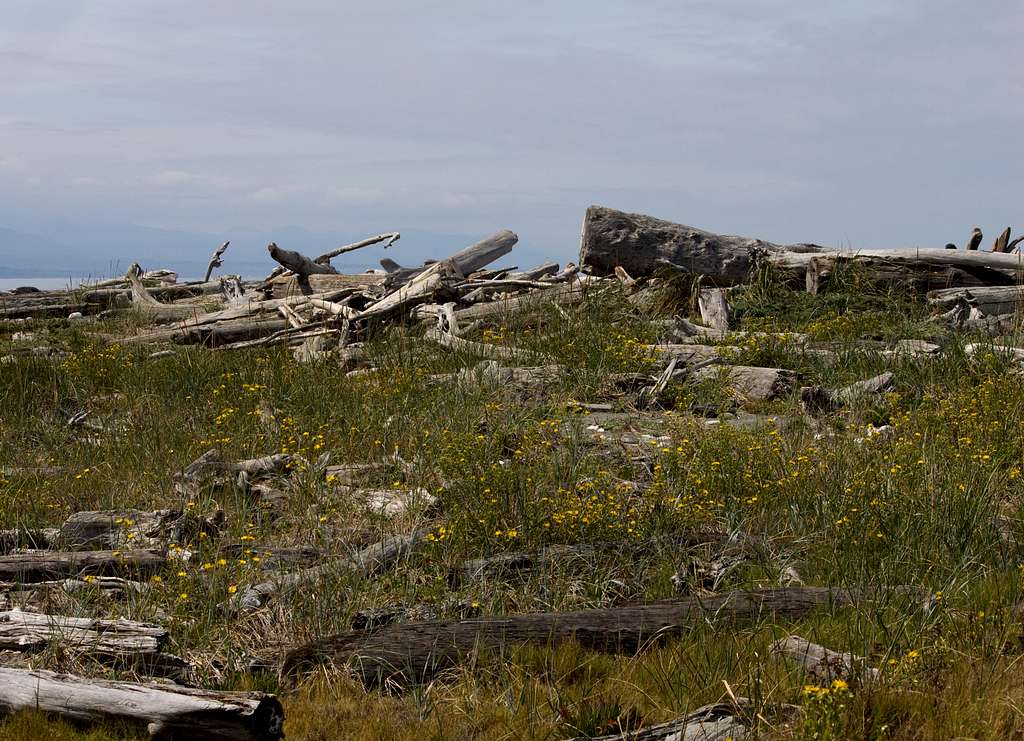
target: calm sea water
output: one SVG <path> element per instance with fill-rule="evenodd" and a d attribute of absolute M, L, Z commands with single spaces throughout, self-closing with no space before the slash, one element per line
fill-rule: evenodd
<path fill-rule="evenodd" d="M 32 286 L 42 290 L 54 290 L 65 289 L 71 287 L 77 287 L 82 279 L 70 277 L 64 277 L 0 278 L 0 291 L 4 291 L 23 286 Z"/>

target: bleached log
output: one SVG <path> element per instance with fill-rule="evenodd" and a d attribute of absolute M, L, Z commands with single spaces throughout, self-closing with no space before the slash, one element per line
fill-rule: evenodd
<path fill-rule="evenodd" d="M 721 289 L 703 289 L 699 291 L 698 300 L 699 309 L 703 323 L 713 329 L 725 331 L 729 329 L 729 310 L 725 292 Z"/>
<path fill-rule="evenodd" d="M 222 256 L 230 244 L 230 241 L 225 241 L 221 246 L 214 251 L 208 264 L 203 280 L 203 282 L 209 281 L 214 269 L 222 266 Z"/>
<path fill-rule="evenodd" d="M 38 650 L 56 642 L 65 648 L 112 656 L 121 656 L 155 654 L 160 651 L 168 636 L 167 630 L 161 627 L 124 619 L 104 620 L 93 618 L 63 616 L 11 610 L 0 612 L 0 649 L 28 652 Z"/>
<path fill-rule="evenodd" d="M 695 370 L 686 377 L 691 380 L 698 381 L 722 379 L 734 393 L 739 401 L 767 401 L 786 396 L 796 384 L 797 376 L 795 372 L 785 369 L 748 366 L 713 365 Z"/>
<path fill-rule="evenodd" d="M 840 653 L 811 642 L 799 636 L 791 635 L 772 644 L 771 653 L 782 654 L 802 668 L 807 676 L 816 682 L 826 685 L 836 680 L 865 684 L 877 681 L 880 676 L 879 670 L 867 665 L 865 659 L 848 652 Z"/>
<path fill-rule="evenodd" d="M 938 311 L 947 311 L 962 303 L 978 311 L 982 316 L 993 316 L 1014 313 L 1024 305 L 1024 286 L 994 286 L 992 287 L 966 287 L 934 290 L 928 293 L 927 298 L 929 305 Z"/>
<path fill-rule="evenodd" d="M 155 545 L 156 541 L 182 514 L 180 510 L 168 510 L 144 511 L 132 509 L 122 510 L 84 511 L 71 515 L 60 528 L 57 540 L 63 548 L 73 549 L 92 548 L 98 547 L 112 549 Z"/>
<path fill-rule="evenodd" d="M 489 359 L 516 362 L 532 362 L 538 360 L 538 354 L 530 351 L 504 346 L 471 341 L 441 330 L 433 328 L 425 334 L 424 338 L 433 341 L 447 349 L 458 352 L 463 352 Z"/>
<path fill-rule="evenodd" d="M 270 256 L 284 268 L 301 277 L 313 274 L 336 273 L 339 272 L 327 263 L 319 263 L 298 252 L 281 249 L 274 243 L 270 243 L 267 248 Z"/>
<path fill-rule="evenodd" d="M 836 409 L 853 404 L 866 397 L 879 395 L 891 390 L 894 385 L 894 375 L 890 371 L 839 389 L 826 389 L 820 386 L 805 387 L 801 389 L 801 400 L 805 408 L 809 411 Z"/>
<path fill-rule="evenodd" d="M 170 304 L 163 304 L 151 296 L 139 278 L 139 268 L 137 264 L 133 264 L 126 273 L 126 277 L 131 285 L 133 306 L 144 315 L 159 321 L 175 321 L 200 315 L 205 312 L 198 307 L 193 306 Z"/>
<path fill-rule="evenodd" d="M 509 230 L 503 230 L 463 250 L 440 262 L 433 264 L 406 284 L 364 309 L 357 318 L 362 319 L 381 316 L 408 305 L 413 302 L 426 300 L 442 288 L 454 286 L 457 280 L 483 267 L 509 252 L 518 240 L 517 236 Z"/>
<path fill-rule="evenodd" d="M 40 670 L 0 668 L 0 712 L 9 713 L 30 710 L 52 714 L 77 723 L 121 722 L 145 728 L 153 737 L 222 741 L 275 741 L 283 737 L 284 714 L 280 702 L 272 695 L 254 692 L 223 692 L 183 687 L 171 684 L 142 684 L 92 679 Z"/>

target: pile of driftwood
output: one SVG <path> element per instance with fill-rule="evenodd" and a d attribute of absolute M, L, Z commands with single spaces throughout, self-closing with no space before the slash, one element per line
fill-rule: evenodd
<path fill-rule="evenodd" d="M 772 399 L 793 391 L 800 378 L 789 370 L 735 364 L 729 341 L 745 335 L 730 331 L 729 291 L 765 267 L 816 294 L 841 268 L 852 265 L 870 279 L 924 290 L 937 313 L 957 326 L 1001 333 L 1013 326 L 1024 292 L 1019 286 L 1024 266 L 1007 229 L 989 252 L 977 251 L 982 235 L 976 229 L 966 250 L 944 249 L 843 251 L 808 244 L 778 245 L 755 239 L 719 235 L 645 216 L 592 206 L 584 219 L 578 266 L 547 263 L 528 270 L 488 267 L 511 251 L 518 237 L 505 230 L 438 261 L 410 269 L 382 259 L 383 270 L 344 276 L 331 266 L 332 257 L 375 244 L 392 245 L 400 235 L 386 233 L 313 257 L 269 245 L 268 253 L 280 266 L 260 282 L 211 275 L 222 263 L 228 242 L 215 251 L 202 281 L 180 282 L 171 271 L 144 272 L 134 264 L 124 277 L 63 292 L 16 291 L 0 297 L 0 319 L 63 317 L 74 322 L 130 312 L 143 320 L 137 333 L 110 339 L 123 343 L 202 344 L 219 350 L 288 345 L 300 361 L 335 358 L 347 366 L 360 364 L 362 335 L 376 322 L 427 322 L 426 341 L 482 359 L 479 363 L 428 382 L 541 390 L 570 370 L 538 352 L 468 339 L 473 329 L 533 304 L 575 304 L 603 286 L 619 286 L 638 306 L 665 272 L 694 276 L 701 324 L 678 317 L 663 321 L 660 341 L 647 349 L 656 360 L 653 375 L 620 374 L 615 383 L 632 391 L 638 410 L 666 405 L 665 390 L 675 381 L 726 377 L 738 404 Z M 166 629 L 127 620 L 50 614 L 23 609 L 34 591 L 99 589 L 112 597 L 146 590 L 147 579 L 168 567 L 168 559 L 189 559 L 189 543 L 201 533 L 216 541 L 222 523 L 216 513 L 200 518 L 184 506 L 214 479 L 228 479 L 271 507 L 289 473 L 293 458 L 278 454 L 245 461 L 223 461 L 211 450 L 175 477 L 183 507 L 174 510 L 79 512 L 57 529 L 0 532 L 0 650 L 36 653 L 58 642 L 68 651 L 142 674 L 187 679 L 187 663 L 165 652 Z M 290 650 L 279 669 L 293 676 L 324 660 L 348 664 L 367 685 L 426 682 L 482 647 L 499 653 L 513 646 L 577 641 L 594 650 L 631 653 L 711 619 L 743 623 L 768 617 L 793 620 L 815 610 L 869 598 L 853 591 L 803 586 L 796 574 L 770 589 L 717 591 L 727 573 L 757 545 L 720 532 L 680 535 L 679 548 L 711 547 L 716 557 L 684 567 L 673 579 L 680 597 L 652 604 L 622 604 L 580 611 L 416 621 L 400 611 L 370 613 L 349 632 L 320 638 Z M 78 720 L 119 719 L 143 724 L 156 734 L 201 738 L 274 739 L 282 735 L 283 712 L 277 699 L 265 694 L 214 692 L 177 685 L 100 682 L 33 669 L 0 669 L 0 709 L 39 708 Z M 222 607 L 233 616 L 256 610 L 292 590 L 313 589 L 331 574 L 380 572 L 419 550 L 428 542 L 426 530 L 391 535 L 343 554 L 298 549 L 270 560 L 264 578 L 238 592 Z M 465 562 L 451 579 L 508 578 L 557 559 L 585 559 L 608 544 L 574 543 Z M 710 706 L 672 723 L 640 731 L 636 738 L 690 737 L 714 731 L 740 739 L 747 728 L 746 701 L 735 697 L 726 705 Z M 808 675 L 870 683 L 878 674 L 860 660 L 791 636 L 773 649 L 797 662 Z M 379 491 L 358 487 L 361 474 L 383 462 L 329 466 L 326 458 L 315 463 L 326 479 L 341 482 L 377 513 L 390 517 L 433 498 L 423 490 Z M 839 409 L 894 387 L 891 372 L 842 388 L 803 387 L 799 397 L 809 415 Z M 895 357 L 940 352 L 938 345 L 908 340 L 889 344 L 865 343 L 864 349 Z M 842 351 L 788 334 L 793 349 L 829 362 Z"/>

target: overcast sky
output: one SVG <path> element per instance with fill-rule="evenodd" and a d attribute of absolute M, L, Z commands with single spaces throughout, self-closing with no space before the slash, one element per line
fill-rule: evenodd
<path fill-rule="evenodd" d="M 38 232 L 53 223 L 96 220 L 115 231 L 121 223 L 217 233 L 243 226 L 265 229 L 286 225 L 342 234 L 414 229 L 481 236 L 507 226 L 532 250 L 565 260 L 575 254 L 583 209 L 595 202 L 721 231 L 773 239 L 866 247 L 962 243 L 976 223 L 991 237 L 1006 224 L 1024 231 L 1024 4 L 1020 0 L 762 1 L 469 1 L 417 2 L 149 0 L 4 0 L 0 32 L 0 226 Z"/>

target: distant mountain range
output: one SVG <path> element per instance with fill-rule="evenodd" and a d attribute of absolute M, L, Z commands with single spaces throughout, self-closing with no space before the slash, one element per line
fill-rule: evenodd
<path fill-rule="evenodd" d="M 0 278 L 100 278 L 123 274 L 131 262 L 139 262 L 144 269 L 168 268 L 177 271 L 182 279 L 201 277 L 213 250 L 225 240 L 232 240 L 219 273 L 236 273 L 248 278 L 265 276 L 275 265 L 266 252 L 266 245 L 273 241 L 283 248 L 297 250 L 312 257 L 338 246 L 372 236 L 365 233 L 317 233 L 294 225 L 266 230 L 238 228 L 220 234 L 162 229 L 126 224 L 102 227 L 56 222 L 28 231 L 0 226 Z M 486 236 L 436 233 L 414 229 L 402 231 L 402 238 L 387 250 L 373 247 L 342 256 L 332 262 L 341 272 L 360 272 L 378 265 L 378 260 L 385 255 L 406 266 L 420 265 L 425 260 L 442 258 Z M 505 262 L 525 267 L 541 262 L 547 257 L 521 243 Z"/>

